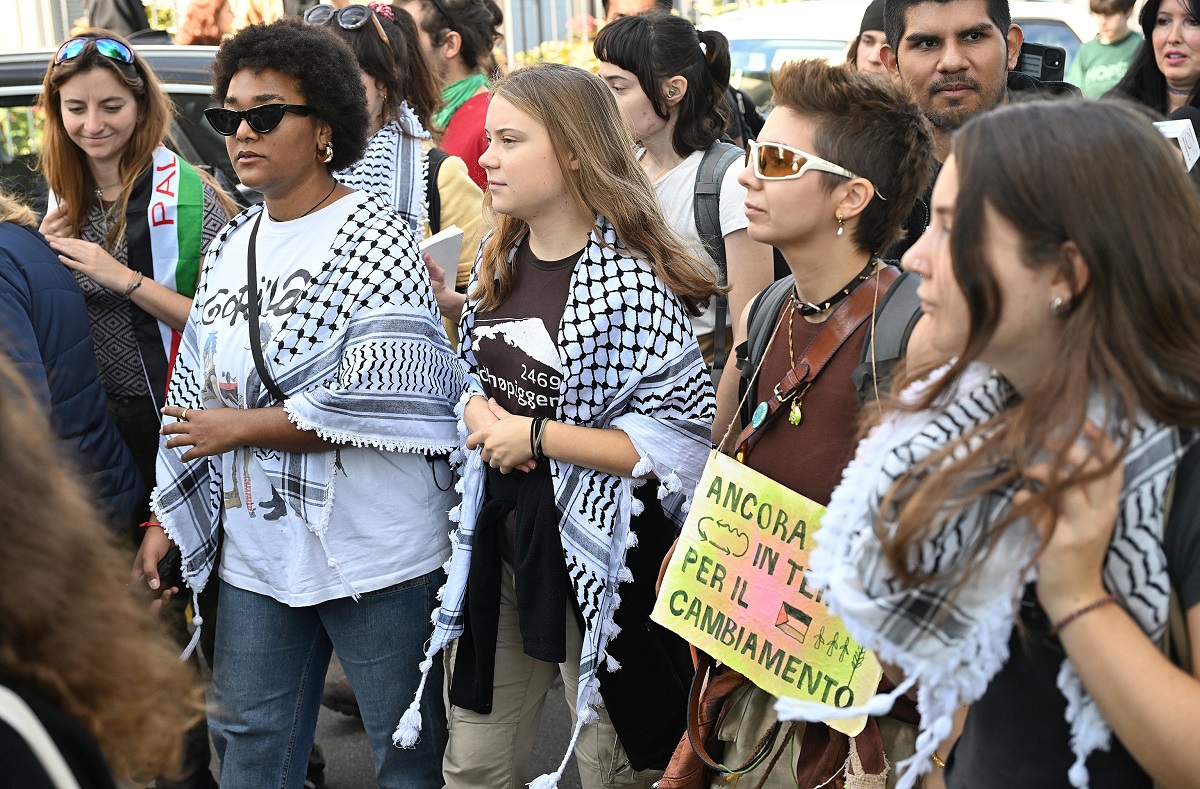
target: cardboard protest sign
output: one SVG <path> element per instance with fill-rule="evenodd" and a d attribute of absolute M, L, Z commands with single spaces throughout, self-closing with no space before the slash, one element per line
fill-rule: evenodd
<path fill-rule="evenodd" d="M 713 452 L 704 471 L 652 614 L 652 619 L 740 673 L 771 694 L 844 708 L 873 697 L 882 673 L 876 657 L 854 641 L 822 601 L 822 591 L 806 583 L 806 567 L 825 508 L 730 458 Z M 862 730 L 866 717 L 829 721 L 830 726 L 853 737 Z"/>

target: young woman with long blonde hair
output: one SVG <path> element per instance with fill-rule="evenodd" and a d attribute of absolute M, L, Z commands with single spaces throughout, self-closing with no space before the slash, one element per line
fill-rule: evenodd
<path fill-rule="evenodd" d="M 646 786 L 660 774 L 684 729 L 684 700 L 692 666 L 683 643 L 648 621 L 657 573 L 708 454 L 714 396 L 688 318 L 717 290 L 713 277 L 666 225 L 607 86 L 585 71 L 553 63 L 514 71 L 493 90 L 486 126 L 490 146 L 480 160 L 488 175 L 487 205 L 495 228 L 482 247 L 461 324 L 462 350 L 471 374 L 458 410 L 464 422 L 463 493 L 449 574 L 428 658 L 459 638 L 450 657 L 450 737 L 443 769 L 447 786 L 517 787 L 525 783 L 542 703 L 553 680 L 561 674 L 576 724 L 572 743 L 587 785 Z M 395 738 L 406 745 L 417 737 L 416 704 L 402 719 Z M 555 786 L 563 767 L 533 784 Z"/>

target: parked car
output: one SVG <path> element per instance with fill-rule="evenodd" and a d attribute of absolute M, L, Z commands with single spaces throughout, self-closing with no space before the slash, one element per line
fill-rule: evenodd
<path fill-rule="evenodd" d="M 747 91 L 757 105 L 766 106 L 770 100 L 769 74 L 783 62 L 807 58 L 823 58 L 835 62 L 844 60 L 849 44 L 857 34 L 868 0 L 805 0 L 730 12 L 713 18 L 701 27 L 722 32 L 730 40 L 732 64 L 732 82 L 735 87 Z M 1086 9 L 1058 2 L 1011 2 L 1012 20 L 1021 26 L 1026 41 L 1061 47 L 1067 52 L 1067 69 L 1080 45 L 1096 35 L 1097 27 Z"/>
<path fill-rule="evenodd" d="M 239 182 L 226 152 L 225 138 L 215 132 L 204 119 L 203 110 L 210 106 L 211 76 L 209 69 L 217 50 L 213 47 L 135 44 L 136 49 L 149 63 L 178 109 L 178 116 L 172 130 L 171 147 L 188 161 L 213 173 L 224 186 L 245 203 L 258 200 L 256 193 L 233 186 Z M 26 201 L 40 213 L 44 213 L 48 188 L 35 168 L 41 143 L 42 114 L 37 104 L 46 68 L 55 53 L 53 49 L 0 53 L 0 187 Z"/>

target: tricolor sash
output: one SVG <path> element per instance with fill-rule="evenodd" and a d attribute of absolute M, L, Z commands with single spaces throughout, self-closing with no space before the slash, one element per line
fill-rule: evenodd
<path fill-rule="evenodd" d="M 189 298 L 194 296 L 197 284 L 201 252 L 204 204 L 203 184 L 197 170 L 163 144 L 154 150 L 151 163 L 135 182 L 126 211 L 127 266 L 164 286 Z M 134 305 L 133 310 L 133 328 L 151 392 L 157 405 L 162 406 L 172 366 L 182 335 Z M 60 202 L 52 190 L 48 197 L 48 209 L 52 209 Z"/>

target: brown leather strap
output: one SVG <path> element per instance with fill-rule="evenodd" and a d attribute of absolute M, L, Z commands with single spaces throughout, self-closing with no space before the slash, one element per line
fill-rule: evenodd
<path fill-rule="evenodd" d="M 734 768 L 727 767 L 719 763 L 708 754 L 704 735 L 701 729 L 701 700 L 706 682 L 711 675 L 715 662 L 711 656 L 701 651 L 690 689 L 687 715 L 688 731 L 688 738 L 694 752 L 709 769 L 714 771 L 719 775 L 741 775 L 755 769 L 772 750 L 781 725 L 778 721 L 762 739 L 755 753 L 744 765 Z"/>
<path fill-rule="evenodd" d="M 897 268 L 885 265 L 855 289 L 831 314 L 797 364 L 776 386 L 773 397 L 767 401 L 768 417 L 758 426 L 746 425 L 738 437 L 732 450 L 735 457 L 742 448 L 750 449 L 748 443 L 753 435 L 774 421 L 783 407 L 807 384 L 813 381 L 841 346 L 874 311 L 879 297 L 888 291 L 901 274 Z"/>

